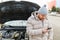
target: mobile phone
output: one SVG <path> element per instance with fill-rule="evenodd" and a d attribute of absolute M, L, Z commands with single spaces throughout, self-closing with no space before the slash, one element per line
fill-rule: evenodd
<path fill-rule="evenodd" d="M 48 30 L 52 29 L 50 28 L 46 29 Z"/>

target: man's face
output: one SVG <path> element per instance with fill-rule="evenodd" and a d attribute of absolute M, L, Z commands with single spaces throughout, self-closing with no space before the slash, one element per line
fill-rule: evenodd
<path fill-rule="evenodd" d="M 38 14 L 38 18 L 41 20 L 44 20 L 46 17 L 46 15 L 42 14 Z"/>

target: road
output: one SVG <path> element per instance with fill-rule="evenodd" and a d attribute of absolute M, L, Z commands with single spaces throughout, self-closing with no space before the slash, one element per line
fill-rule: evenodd
<path fill-rule="evenodd" d="M 60 40 L 60 17 L 56 16 L 48 16 L 49 21 L 51 22 L 54 30 L 54 40 Z"/>
<path fill-rule="evenodd" d="M 48 18 L 52 25 L 53 25 L 54 33 L 54 40 L 60 40 L 60 17 L 56 16 L 50 16 L 49 14 Z"/>

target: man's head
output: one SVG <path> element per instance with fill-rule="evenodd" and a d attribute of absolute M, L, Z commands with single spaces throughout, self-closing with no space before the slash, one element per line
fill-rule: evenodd
<path fill-rule="evenodd" d="M 42 14 L 37 14 L 37 16 L 40 20 L 44 20 L 46 17 L 46 15 Z"/>
<path fill-rule="evenodd" d="M 42 6 L 44 7 L 41 7 L 38 11 L 37 17 L 41 20 L 44 20 L 45 19 L 48 12 L 46 6 Z"/>

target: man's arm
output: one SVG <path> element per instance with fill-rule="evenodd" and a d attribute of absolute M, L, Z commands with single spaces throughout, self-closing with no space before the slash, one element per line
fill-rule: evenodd
<path fill-rule="evenodd" d="M 27 26 L 27 33 L 30 35 L 35 35 L 42 34 L 42 29 L 33 29 L 33 25 L 28 23 Z"/>
<path fill-rule="evenodd" d="M 30 21 L 27 21 L 27 33 L 30 35 L 37 35 L 42 34 L 42 29 L 33 29 L 34 25 L 33 26 L 32 21 L 28 20 Z"/>

